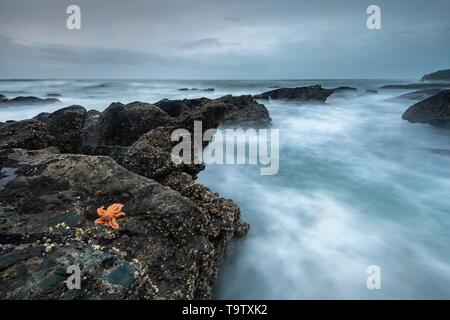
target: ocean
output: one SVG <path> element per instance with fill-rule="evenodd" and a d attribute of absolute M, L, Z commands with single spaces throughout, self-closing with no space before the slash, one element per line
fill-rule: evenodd
<path fill-rule="evenodd" d="M 406 80 L 300 80 L 230 81 L 84 80 L 1 80 L 0 93 L 10 98 L 22 95 L 43 97 L 51 93 L 61 94 L 61 104 L 35 106 L 0 106 L 0 121 L 30 118 L 41 112 L 49 112 L 74 104 L 101 111 L 113 102 L 127 103 L 134 101 L 156 102 L 164 98 L 172 99 L 205 97 L 214 98 L 226 95 L 256 94 L 278 87 L 290 87 L 320 84 L 327 88 L 350 86 L 357 88 L 359 92 L 331 96 L 325 104 L 300 104 L 291 102 L 263 101 L 273 120 L 273 128 L 280 130 L 279 173 L 272 176 L 262 176 L 256 165 L 208 165 L 197 180 L 224 196 L 234 200 L 241 208 L 243 219 L 251 224 L 251 230 L 245 238 L 238 241 L 225 261 L 215 288 L 216 299 L 389 299 L 398 298 L 411 299 L 450 298 L 450 131 L 423 124 L 412 124 L 402 120 L 402 114 L 415 101 L 392 101 L 388 99 L 413 90 L 394 90 L 380 89 L 382 85 L 414 82 Z M 366 271 L 373 264 L 380 269 L 381 289 L 369 290 L 366 283 L 369 276 Z M 366 93 L 368 89 L 378 90 L 377 94 Z M 198 88 L 180 92 L 182 88 Z M 215 91 L 201 91 L 212 87 Z"/>

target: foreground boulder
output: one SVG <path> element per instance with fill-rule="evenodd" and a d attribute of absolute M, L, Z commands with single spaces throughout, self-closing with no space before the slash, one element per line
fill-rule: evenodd
<path fill-rule="evenodd" d="M 45 148 L 53 144 L 54 142 L 54 138 L 50 136 L 48 125 L 38 120 L 24 120 L 18 121 L 8 122 L 0 125 L 0 149 L 13 148 L 25 148 L 31 150 L 35 150 Z"/>
<path fill-rule="evenodd" d="M 310 101 L 325 102 L 327 99 L 334 91 L 333 89 L 327 89 L 323 88 L 319 85 L 312 85 L 314 86 L 291 88 L 285 88 L 277 89 L 270 91 L 254 96 L 255 99 L 267 99 L 291 101 Z"/>
<path fill-rule="evenodd" d="M 37 97 L 31 96 L 21 96 L 11 99 L 7 99 L 3 95 L 4 99 L 0 99 L 0 105 L 19 105 L 40 104 L 49 104 L 58 103 L 61 101 L 55 98 L 48 98 L 42 99 Z"/>
<path fill-rule="evenodd" d="M 450 90 L 445 90 L 433 96 L 410 107 L 406 111 L 403 115 L 403 119 L 413 123 L 427 123 L 432 125 L 443 126 L 450 126 Z"/>
<path fill-rule="evenodd" d="M 422 81 L 450 81 L 450 69 L 445 69 L 447 70 L 442 70 L 431 73 L 423 76 L 421 80 Z"/>
<path fill-rule="evenodd" d="M 234 238 L 243 236 L 249 230 L 249 225 L 241 221 L 239 207 L 231 200 L 225 199 L 195 181 L 198 172 L 204 169 L 204 164 L 175 164 L 171 158 L 173 130 L 181 128 L 191 130 L 195 120 L 204 120 L 204 129 L 215 128 L 222 123 L 270 123 L 270 118 L 265 107 L 249 96 L 237 97 L 227 96 L 220 99 L 167 100 L 155 105 L 137 102 L 126 105 L 115 103 L 103 112 L 89 111 L 80 106 L 73 106 L 50 113 L 43 113 L 30 120 L 0 123 L 0 288 L 0 298 L 17 299 L 198 299 L 211 298 L 213 285 L 223 258 Z M 127 216 L 119 221 L 120 229 L 114 232 L 103 225 L 95 225 L 96 209 L 114 203 L 122 203 Z M 68 290 L 64 282 L 67 278 L 66 269 L 72 265 L 80 266 L 83 278 L 81 290 Z"/>
<path fill-rule="evenodd" d="M 235 205 L 198 189 L 192 181 L 177 192 L 150 179 L 130 172 L 108 157 L 65 154 L 58 154 L 51 150 L 28 151 L 21 149 L 0 150 L 0 165 L 2 169 L 0 180 L 1 223 L 0 234 L 0 298 L 11 299 L 202 299 L 211 297 L 212 289 L 223 254 L 233 236 L 245 233 L 248 227 L 240 221 L 239 210 Z M 93 221 L 97 218 L 96 209 L 114 203 L 123 203 L 126 217 L 119 220 L 120 230 L 113 231 L 104 225 L 96 225 Z M 79 266 L 82 274 L 81 289 L 68 290 L 64 281 L 69 277 L 65 270 L 72 265 Z M 182 194 L 193 194 L 197 201 L 190 200 Z M 205 202 L 201 197 L 208 197 L 209 202 Z M 222 210 L 228 205 L 231 210 Z"/>

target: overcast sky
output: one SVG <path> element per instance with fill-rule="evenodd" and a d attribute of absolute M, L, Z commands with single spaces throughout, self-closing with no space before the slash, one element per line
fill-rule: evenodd
<path fill-rule="evenodd" d="M 94 0 L 0 0 L 0 78 L 114 78 L 227 79 L 296 79 L 341 78 L 419 78 L 425 73 L 450 67 L 450 0 L 388 0 L 384 1 L 346 0 Z M 368 30 L 366 26 L 366 9 L 371 3 L 381 6 L 382 30 Z M 81 7 L 81 30 L 67 30 L 66 25 L 66 8 L 73 3 Z"/>

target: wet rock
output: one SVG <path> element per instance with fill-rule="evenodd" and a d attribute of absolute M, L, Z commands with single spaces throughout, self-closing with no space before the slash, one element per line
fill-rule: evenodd
<path fill-rule="evenodd" d="M 432 125 L 441 126 L 450 126 L 450 90 L 445 90 L 427 99 L 415 104 L 407 109 L 403 115 L 403 119 L 413 123 L 427 123 Z"/>
<path fill-rule="evenodd" d="M 388 99 L 388 101 L 392 101 L 411 100 L 423 100 L 435 95 L 444 90 L 441 89 L 431 88 L 432 89 L 428 89 L 420 90 L 404 94 L 397 97 L 392 98 Z"/>
<path fill-rule="evenodd" d="M 83 146 L 95 146 L 101 144 L 100 138 L 100 134 L 101 134 L 100 130 L 102 118 L 102 113 L 96 110 L 89 110 L 86 114 L 84 126 L 83 131 Z"/>
<path fill-rule="evenodd" d="M 49 97 L 61 97 L 62 95 L 58 93 L 47 93 L 46 96 Z"/>
<path fill-rule="evenodd" d="M 122 165 L 131 171 L 146 177 L 154 179 L 160 182 L 168 175 L 175 171 L 187 173 L 195 178 L 197 174 L 205 168 L 204 163 L 197 164 L 194 162 L 196 155 L 193 147 L 191 150 L 191 164 L 175 164 L 172 160 L 172 150 L 175 145 L 179 143 L 178 141 L 171 141 L 172 132 L 181 127 L 162 127 L 150 131 L 141 137 L 138 141 L 128 148 L 123 158 L 116 160 Z"/>
<path fill-rule="evenodd" d="M 1 94 L 0 95 L 0 101 L 8 100 L 9 99 L 5 96 Z"/>
<path fill-rule="evenodd" d="M 219 124 L 232 125 L 239 125 L 244 126 L 248 125 L 263 126 L 268 126 L 272 122 L 266 107 L 262 104 L 258 103 L 253 97 L 249 95 L 235 97 L 237 96 L 228 95 L 217 99 L 199 98 L 201 99 L 167 100 L 167 99 L 157 102 L 156 105 L 173 117 L 178 118 L 177 123 L 192 130 L 194 121 L 202 121 L 204 130 L 212 128 L 216 128 Z"/>
<path fill-rule="evenodd" d="M 156 106 L 151 104 L 140 102 L 133 102 L 126 105 L 119 103 L 113 103 L 102 113 L 100 129 L 100 139 L 102 144 L 109 145 L 114 145 L 127 146 L 135 142 L 140 136 L 154 128 L 171 124 L 172 120 L 168 114 Z"/>
<path fill-rule="evenodd" d="M 37 97 L 31 96 L 20 96 L 12 99 L 5 99 L 0 101 L 0 105 L 18 105 L 39 104 L 51 104 L 58 103 L 61 101 L 55 98 L 48 98 L 42 99 Z"/>
<path fill-rule="evenodd" d="M 0 149 L 13 148 L 25 148 L 31 150 L 35 150 L 45 148 L 53 144 L 55 139 L 49 135 L 49 128 L 47 124 L 37 120 L 23 120 L 2 124 L 0 127 Z"/>
<path fill-rule="evenodd" d="M 342 87 L 339 87 L 332 89 L 334 92 L 356 92 L 357 90 L 356 88 L 347 86 L 340 86 Z"/>
<path fill-rule="evenodd" d="M 334 91 L 333 89 L 327 89 L 323 88 L 319 85 L 312 85 L 314 86 L 291 88 L 283 88 L 277 89 L 270 91 L 254 96 L 255 99 L 267 99 L 291 101 L 300 101 L 305 102 L 310 101 L 325 102 L 327 99 Z"/>
<path fill-rule="evenodd" d="M 364 91 L 367 93 L 372 94 L 378 94 L 378 91 L 377 90 L 369 89 Z"/>
<path fill-rule="evenodd" d="M 241 222 L 238 207 L 207 192 L 199 186 L 186 185 L 178 192 L 155 181 L 130 172 L 108 157 L 52 153 L 47 150 L 31 151 L 20 149 L 0 150 L 0 167 L 16 168 L 14 179 L 9 181 L 0 192 L 0 201 L 3 205 L 2 224 L 0 231 L 0 298 L 12 299 L 202 299 L 211 297 L 213 285 L 225 250 L 234 236 L 242 235 L 249 227 Z M 119 220 L 120 230 L 114 231 L 102 225 L 94 224 L 96 208 L 113 203 L 122 203 L 127 216 Z M 82 277 L 81 290 L 68 290 L 64 282 L 67 278 L 66 270 L 69 265 L 79 265 Z"/>
<path fill-rule="evenodd" d="M 81 153 L 83 142 L 83 131 L 86 115 L 85 107 L 74 105 L 59 110 L 49 114 L 48 113 L 40 114 L 35 118 L 47 124 L 49 129 L 49 134 L 53 137 L 55 142 L 54 144 L 62 153 Z"/>
<path fill-rule="evenodd" d="M 230 125 L 255 126 L 261 126 L 265 127 L 270 125 L 272 120 L 267 109 L 264 105 L 259 103 L 250 95 L 237 96 L 227 95 L 216 100 L 222 102 L 226 105 L 224 121 L 221 124 Z"/>

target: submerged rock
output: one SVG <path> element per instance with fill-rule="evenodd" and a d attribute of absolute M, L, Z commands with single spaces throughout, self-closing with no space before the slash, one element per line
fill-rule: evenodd
<path fill-rule="evenodd" d="M 410 122 L 415 123 L 427 123 L 432 125 L 443 126 L 450 126 L 450 90 L 445 90 L 425 100 L 415 104 L 407 109 L 402 118 Z"/>
<path fill-rule="evenodd" d="M 333 89 L 327 89 L 323 88 L 319 85 L 312 85 L 314 86 L 291 88 L 285 88 L 277 89 L 260 94 L 253 97 L 256 99 L 271 99 L 275 100 L 280 99 L 288 101 L 312 101 L 325 102 L 327 99 L 334 91 Z"/>
<path fill-rule="evenodd" d="M 4 168 L 14 168 L 15 177 L 5 184 L 0 192 L 0 200 L 3 210 L 0 237 L 1 246 L 0 251 L 0 298 L 7 299 L 202 299 L 211 297 L 212 289 L 224 251 L 233 236 L 245 233 L 248 227 L 240 221 L 238 207 L 227 211 L 224 207 L 233 206 L 207 193 L 195 192 L 192 197 L 210 197 L 220 202 L 216 209 L 202 201 L 196 202 L 185 196 L 148 178 L 132 173 L 107 157 L 52 153 L 48 150 L 30 151 L 19 149 L 8 149 L 0 152 L 0 165 Z M 103 225 L 95 225 L 96 208 L 114 203 L 122 203 L 127 216 L 119 221 L 120 229 L 114 232 Z M 81 290 L 68 290 L 64 282 L 70 274 L 65 273 L 70 265 L 79 266 L 82 272 Z"/>
<path fill-rule="evenodd" d="M 12 99 L 6 99 L 0 100 L 0 105 L 17 105 L 38 104 L 49 104 L 58 103 L 61 101 L 55 98 L 48 98 L 42 99 L 37 97 L 31 96 L 20 96 Z"/>
<path fill-rule="evenodd" d="M 389 101 L 412 100 L 423 100 L 435 95 L 444 90 L 441 89 L 431 88 L 432 89 L 428 89 L 420 90 L 404 94 L 397 97 L 391 98 L 387 100 Z"/>
<path fill-rule="evenodd" d="M 339 87 L 332 89 L 334 92 L 344 92 L 348 91 L 352 92 L 356 92 L 357 90 L 356 88 L 347 86 L 342 86 L 340 87 Z"/>

